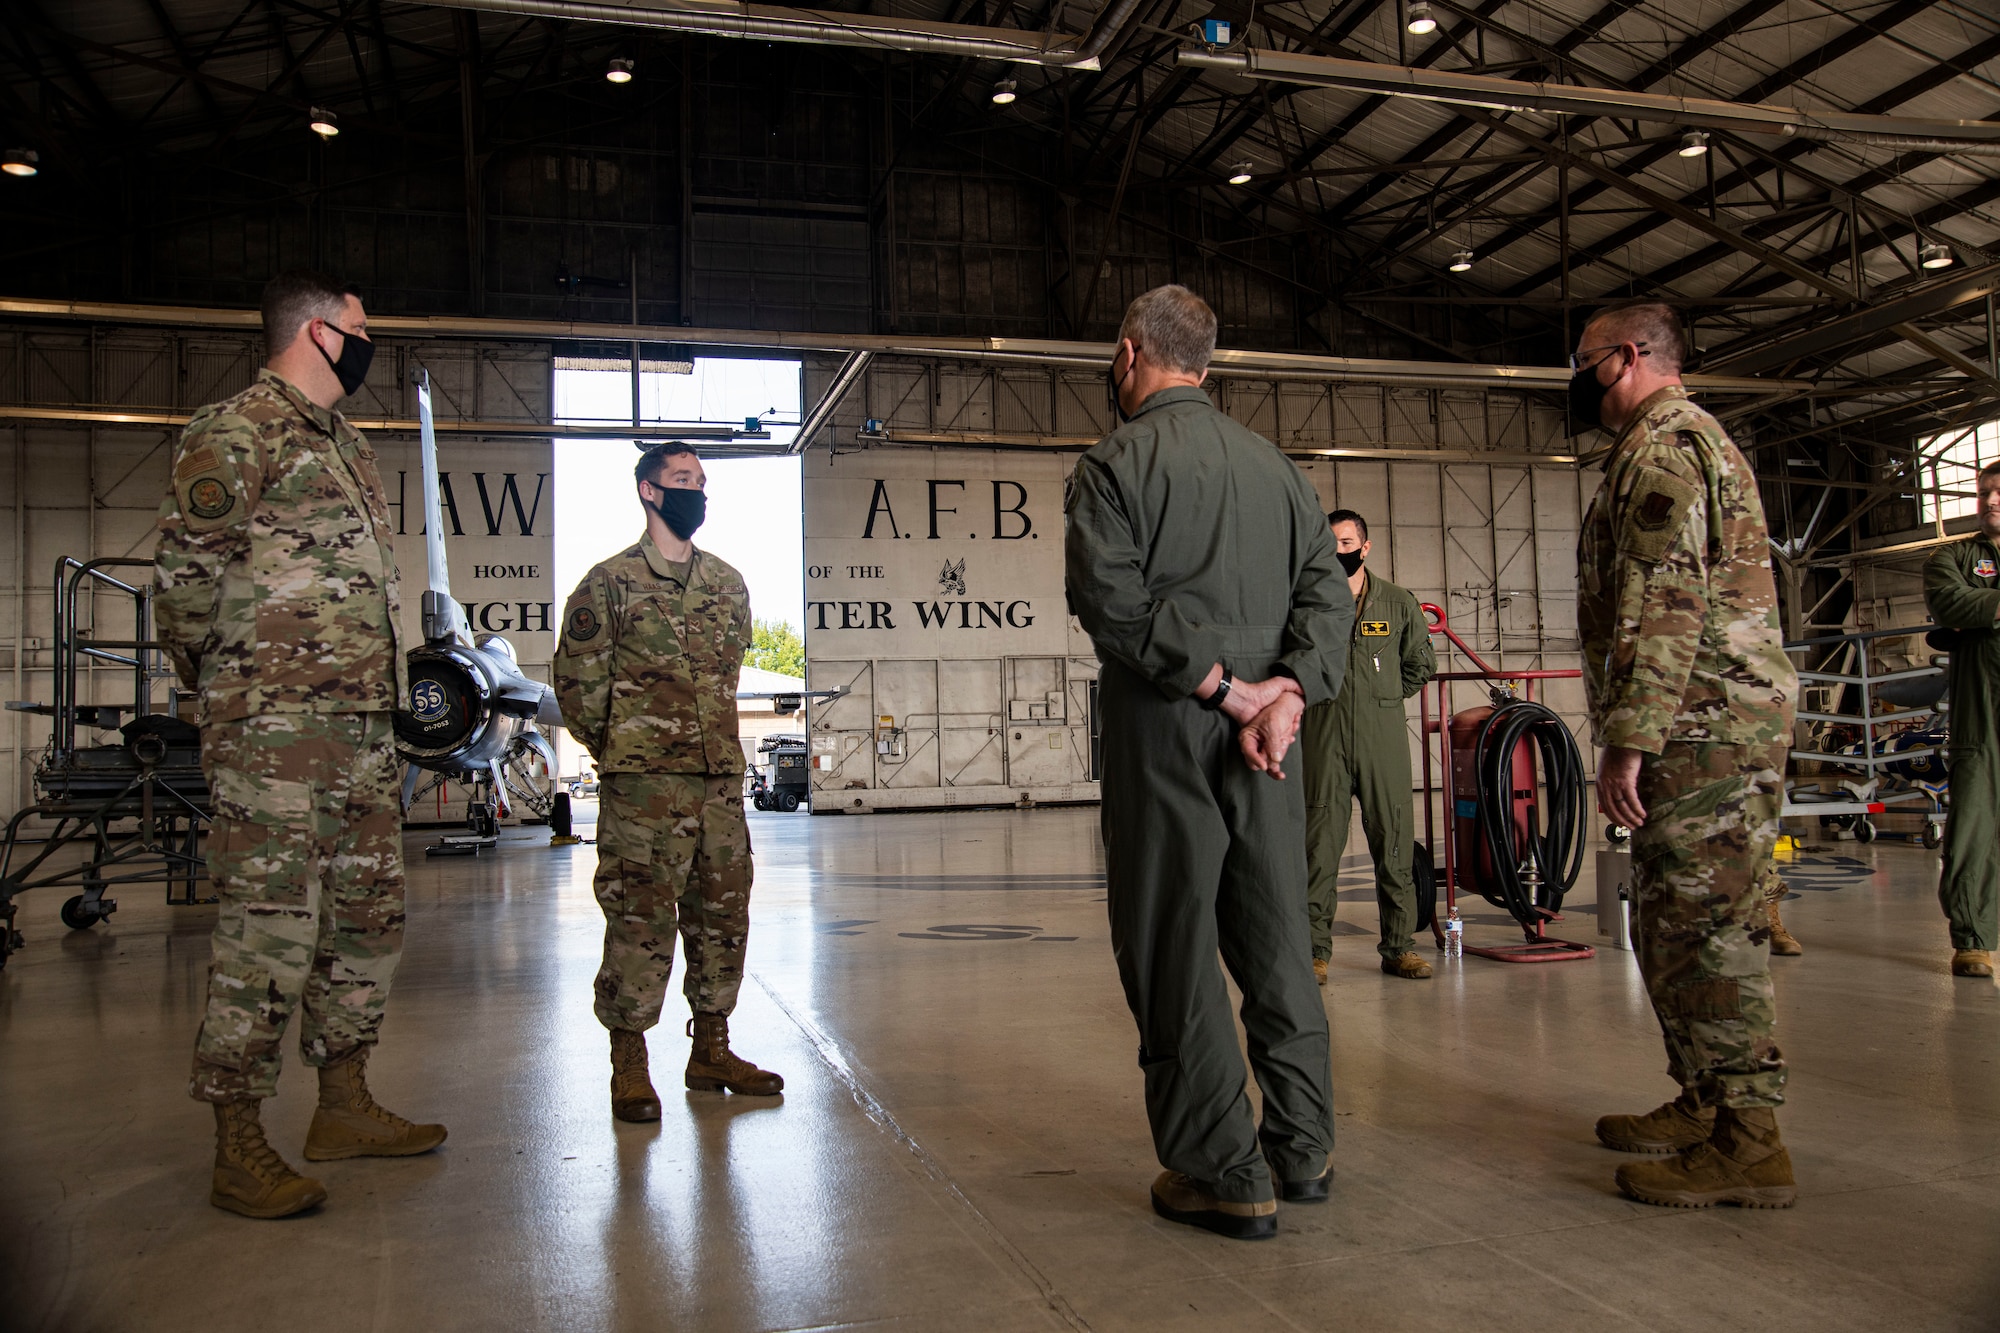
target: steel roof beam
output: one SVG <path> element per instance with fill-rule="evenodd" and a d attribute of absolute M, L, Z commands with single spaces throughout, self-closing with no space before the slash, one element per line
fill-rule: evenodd
<path fill-rule="evenodd" d="M 1857 112 L 1872 114 L 1890 111 L 1953 79 L 1958 74 L 2000 55 L 2000 35 L 1995 36 L 1883 93 L 1856 108 Z M 1713 193 L 1717 199 L 1754 182 L 1757 176 L 1781 169 L 1813 150 L 1813 144 L 1787 144 L 1770 153 L 1744 144 L 1758 155 L 1764 165 L 1755 170 L 1741 168 L 1716 182 Z M 1630 226 L 1570 256 L 1571 272 L 1649 235 L 1662 224 L 1657 221 Z M 1710 246 L 1654 270 L 1639 279 L 1648 283 L 1668 283 L 1718 259 L 1723 251 Z M 1844 184 L 1828 183 L 1839 194 L 1854 198 L 1894 175 L 1877 167 Z M 1550 266 L 1517 287 L 1552 280 L 1558 266 Z M 1938 153 L 1907 154 L 1909 167 L 1936 159 Z M 1708 195 L 1707 185 L 1696 193 Z"/>

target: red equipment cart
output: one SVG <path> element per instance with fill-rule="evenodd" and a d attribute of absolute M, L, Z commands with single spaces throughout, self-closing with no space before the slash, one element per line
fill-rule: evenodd
<path fill-rule="evenodd" d="M 1472 796 L 1473 756 L 1469 741 L 1493 710 L 1490 706 L 1451 713 L 1451 685 L 1456 682 L 1483 682 L 1489 689 L 1503 684 L 1510 694 L 1516 681 L 1522 684 L 1522 699 L 1533 701 L 1536 680 L 1581 678 L 1581 670 L 1501 671 L 1489 666 L 1451 630 L 1441 607 L 1422 603 L 1432 634 L 1444 636 L 1478 670 L 1439 673 L 1420 692 L 1424 841 L 1434 866 L 1441 865 L 1446 911 L 1433 913 L 1432 930 L 1440 950 L 1445 946 L 1444 920 L 1454 908 L 1460 887 L 1472 887 L 1483 873 L 1490 873 L 1488 852 L 1480 841 L 1477 808 Z M 1583 959 L 1595 955 L 1593 946 L 1546 936 L 1538 919 L 1522 945 L 1463 947 L 1463 952 L 1510 963 L 1538 963 Z M 1535 749 L 1524 737 L 1509 756 L 1513 781 L 1507 809 L 1517 830 L 1525 834 L 1538 818 Z M 1449 830 L 1440 861 L 1434 820 L 1431 736 L 1438 737 Z"/>

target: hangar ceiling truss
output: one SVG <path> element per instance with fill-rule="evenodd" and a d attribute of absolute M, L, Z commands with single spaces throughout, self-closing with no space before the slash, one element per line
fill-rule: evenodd
<path fill-rule="evenodd" d="M 0 230 L 17 262 L 3 295 L 238 306 L 278 259 L 364 269 L 377 307 L 407 313 L 890 334 L 1104 339 L 1136 290 L 1175 277 L 1212 295 L 1231 346 L 1439 362 L 1557 365 L 1589 308 L 1634 294 L 1673 301 L 1687 315 L 1703 371 L 1782 378 L 1793 386 L 1730 410 L 1772 485 L 1863 496 L 1812 532 L 1811 557 L 1852 536 L 1861 506 L 1894 508 L 1918 439 L 1999 414 L 2000 10 L 1975 0 L 1428 0 L 1433 30 L 1411 33 L 1411 0 L 831 0 L 814 10 L 672 0 L 617 5 L 545 0 L 13 0 L 0 8 L 0 147 L 34 149 L 42 175 L 0 184 Z M 1661 98 L 1769 109 L 1875 131 L 1815 136 L 1755 132 L 1742 116 L 1704 122 L 1706 153 L 1686 156 L 1688 125 L 1657 112 Z M 804 296 L 770 297 L 761 264 L 793 245 L 810 253 Z M 1477 105 L 1420 91 L 1484 77 L 1524 91 Z M 336 112 L 341 135 L 322 143 L 304 128 L 314 108 Z M 1387 73 L 1350 87 L 1329 71 L 1344 61 Z M 629 87 L 604 82 L 613 57 L 637 63 Z M 1228 21 L 1228 42 L 1206 44 L 1202 20 Z M 546 180 L 568 188 L 557 208 L 536 192 Z"/>

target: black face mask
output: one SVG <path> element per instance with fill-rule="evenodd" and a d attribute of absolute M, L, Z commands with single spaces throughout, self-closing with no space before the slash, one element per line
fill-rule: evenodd
<path fill-rule="evenodd" d="M 1360 570 L 1365 559 L 1359 548 L 1355 550 L 1346 552 L 1336 552 L 1336 557 L 1348 576 L 1352 576 Z"/>
<path fill-rule="evenodd" d="M 364 382 L 372 361 L 374 350 L 372 342 L 357 334 L 351 334 L 330 325 L 343 334 L 343 346 L 338 358 L 329 357 L 323 347 L 314 339 L 314 344 L 336 375 L 344 396 L 353 394 Z"/>
<path fill-rule="evenodd" d="M 1107 392 L 1114 425 L 1123 425 L 1131 419 L 1122 407 L 1119 392 L 1122 382 L 1116 371 L 1116 353 L 1106 372 Z M 1128 365 L 1127 378 L 1132 373 Z"/>
<path fill-rule="evenodd" d="M 1573 376 L 1568 391 L 1570 433 L 1573 437 L 1587 429 L 1602 428 L 1601 409 L 1610 388 L 1598 380 L 1595 365 L 1578 370 Z"/>
<path fill-rule="evenodd" d="M 659 516 L 680 539 L 689 541 L 705 520 L 706 497 L 704 491 L 679 488 L 660 488 L 661 500 L 653 507 Z"/>

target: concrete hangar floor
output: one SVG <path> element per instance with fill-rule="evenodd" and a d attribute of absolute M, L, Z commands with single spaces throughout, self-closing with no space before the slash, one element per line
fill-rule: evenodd
<path fill-rule="evenodd" d="M 826 817 L 751 815 L 759 862 L 749 976 L 734 1029 L 740 1049 L 789 1080 L 778 1102 L 680 1092 L 678 994 L 650 1043 L 666 1114 L 658 1126 L 619 1125 L 608 1115 L 606 1039 L 589 1008 L 602 921 L 589 892 L 593 848 L 547 849 L 543 830 L 513 830 L 497 857 L 426 861 L 411 834 L 409 944 L 372 1076 L 387 1105 L 449 1123 L 451 1140 L 431 1158 L 326 1163 L 327 1205 L 289 1222 L 253 1223 L 207 1206 L 211 1118 L 184 1093 L 212 913 L 129 890 L 108 926 L 65 932 L 54 899 L 23 898 L 28 946 L 0 976 L 0 1325 L 9 1330 L 793 1329 L 1994 1330 L 2000 1316 L 2000 988 L 1948 978 L 1933 852 L 1886 842 L 1816 846 L 1791 867 L 1787 918 L 1809 953 L 1779 961 L 1782 1041 L 1795 1071 L 1785 1123 L 1802 1188 L 1791 1212 L 1663 1212 L 1621 1199 L 1590 1124 L 1602 1111 L 1647 1109 L 1668 1094 L 1656 1030 L 1628 953 L 1535 968 L 1466 957 L 1419 984 L 1379 974 L 1365 866 L 1352 857 L 1330 989 L 1339 1137 L 1332 1205 L 1282 1208 L 1279 1239 L 1248 1246 L 1156 1220 L 1147 1204 L 1154 1166 L 1128 1019 L 1108 951 L 1095 810 Z M 293 1053 L 265 1123 L 295 1162 L 310 1111 L 312 1083 Z M 1499 912 L 1474 906 L 1471 942 L 1504 940 Z M 1591 915 L 1579 909 L 1569 934 L 1592 938 Z"/>

